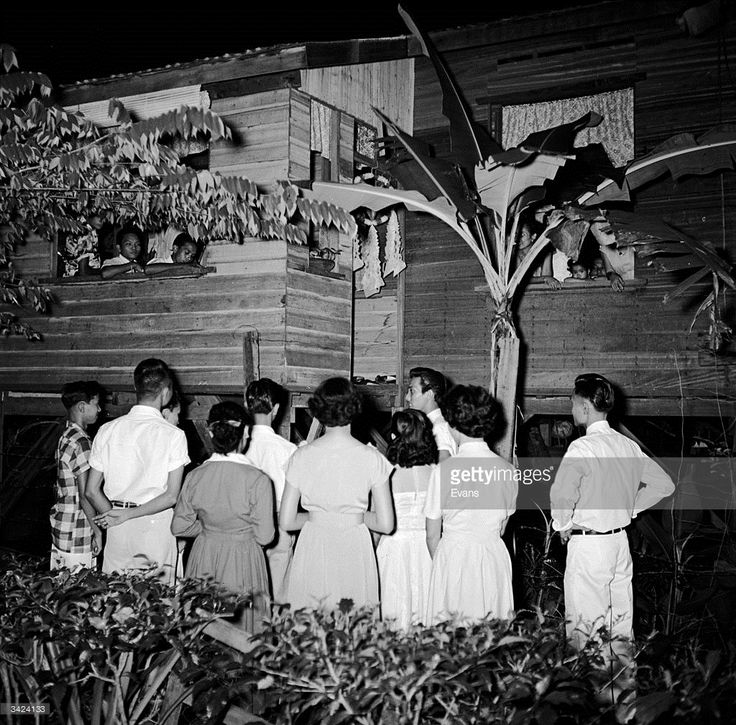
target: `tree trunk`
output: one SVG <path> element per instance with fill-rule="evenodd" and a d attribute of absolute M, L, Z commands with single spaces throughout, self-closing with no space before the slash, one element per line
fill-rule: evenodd
<path fill-rule="evenodd" d="M 514 461 L 514 451 L 518 373 L 520 342 L 509 312 L 499 310 L 496 314 L 491 333 L 491 377 L 489 390 L 502 406 L 506 423 L 503 435 L 495 445 L 496 452 L 503 458 L 510 462 Z"/>

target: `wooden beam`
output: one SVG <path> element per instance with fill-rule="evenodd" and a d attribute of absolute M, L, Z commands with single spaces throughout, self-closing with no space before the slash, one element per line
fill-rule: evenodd
<path fill-rule="evenodd" d="M 736 416 L 736 400 L 727 398 L 660 398 L 656 397 L 644 398 L 626 397 L 625 402 L 625 416 L 690 416 L 695 417 L 726 416 Z M 520 402 L 525 418 L 535 415 L 571 415 L 571 406 L 569 395 L 539 397 L 535 396 L 524 396 Z"/>
<path fill-rule="evenodd" d="M 244 378 L 243 395 L 245 398 L 245 391 L 250 383 L 260 378 L 260 336 L 257 330 L 245 332 L 243 343 L 243 364 Z"/>

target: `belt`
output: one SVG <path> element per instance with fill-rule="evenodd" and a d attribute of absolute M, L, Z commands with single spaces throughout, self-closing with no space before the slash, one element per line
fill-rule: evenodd
<path fill-rule="evenodd" d="M 139 506 L 139 504 L 132 502 L 116 500 L 111 500 L 110 502 L 114 508 L 134 508 Z"/>
<path fill-rule="evenodd" d="M 364 513 L 346 513 L 319 511 L 309 511 L 309 521 L 318 525 L 325 526 L 329 526 L 342 529 L 354 527 L 363 524 L 364 520 Z"/>
<path fill-rule="evenodd" d="M 625 527 L 621 527 L 601 532 L 593 530 L 572 530 L 570 535 L 609 535 L 625 531 Z"/>

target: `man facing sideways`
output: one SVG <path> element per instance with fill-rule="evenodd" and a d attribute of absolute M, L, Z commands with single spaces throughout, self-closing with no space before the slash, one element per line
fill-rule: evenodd
<path fill-rule="evenodd" d="M 456 453 L 457 447 L 448 424 L 443 416 L 439 406 L 442 396 L 446 393 L 447 383 L 445 376 L 438 371 L 424 367 L 415 367 L 410 370 L 409 377 L 409 386 L 405 400 L 409 407 L 425 413 L 433 425 L 433 432 L 439 452 L 439 462 L 443 461 Z"/>
<path fill-rule="evenodd" d="M 103 572 L 145 569 L 153 565 L 160 568 L 162 580 L 173 584 L 177 571 L 177 544 L 170 530 L 173 511 L 180 489 L 184 466 L 189 462 L 185 433 L 164 420 L 160 411 L 172 395 L 173 381 L 170 370 L 162 360 L 150 358 L 139 363 L 134 372 L 134 382 L 137 402 L 128 413 L 102 426 L 92 445 L 87 491 L 87 498 L 99 513 L 94 520 L 108 532 L 103 561 Z"/>

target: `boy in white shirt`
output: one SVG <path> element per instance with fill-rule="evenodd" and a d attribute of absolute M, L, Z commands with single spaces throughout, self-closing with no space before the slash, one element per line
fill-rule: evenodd
<path fill-rule="evenodd" d="M 185 432 L 165 421 L 160 410 L 170 399 L 174 385 L 170 370 L 162 360 L 150 358 L 140 362 L 133 373 L 137 402 L 128 413 L 102 426 L 93 441 L 86 495 L 89 501 L 99 513 L 94 520 L 101 528 L 108 529 L 102 568 L 104 572 L 138 570 L 158 565 L 164 582 L 174 583 L 177 572 L 177 544 L 170 530 L 173 511 L 180 489 L 184 467 L 189 461 Z"/>
<path fill-rule="evenodd" d="M 276 434 L 272 426 L 278 415 L 286 391 L 271 379 L 264 378 L 249 383 L 246 392 L 246 402 L 248 411 L 254 420 L 246 457 L 251 464 L 266 473 L 273 482 L 277 521 L 285 484 L 285 467 L 295 449 L 296 445 Z M 276 540 L 266 551 L 273 596 L 276 601 L 284 601 L 284 587 L 287 571 L 291 560 L 294 537 L 279 527 Z"/>

